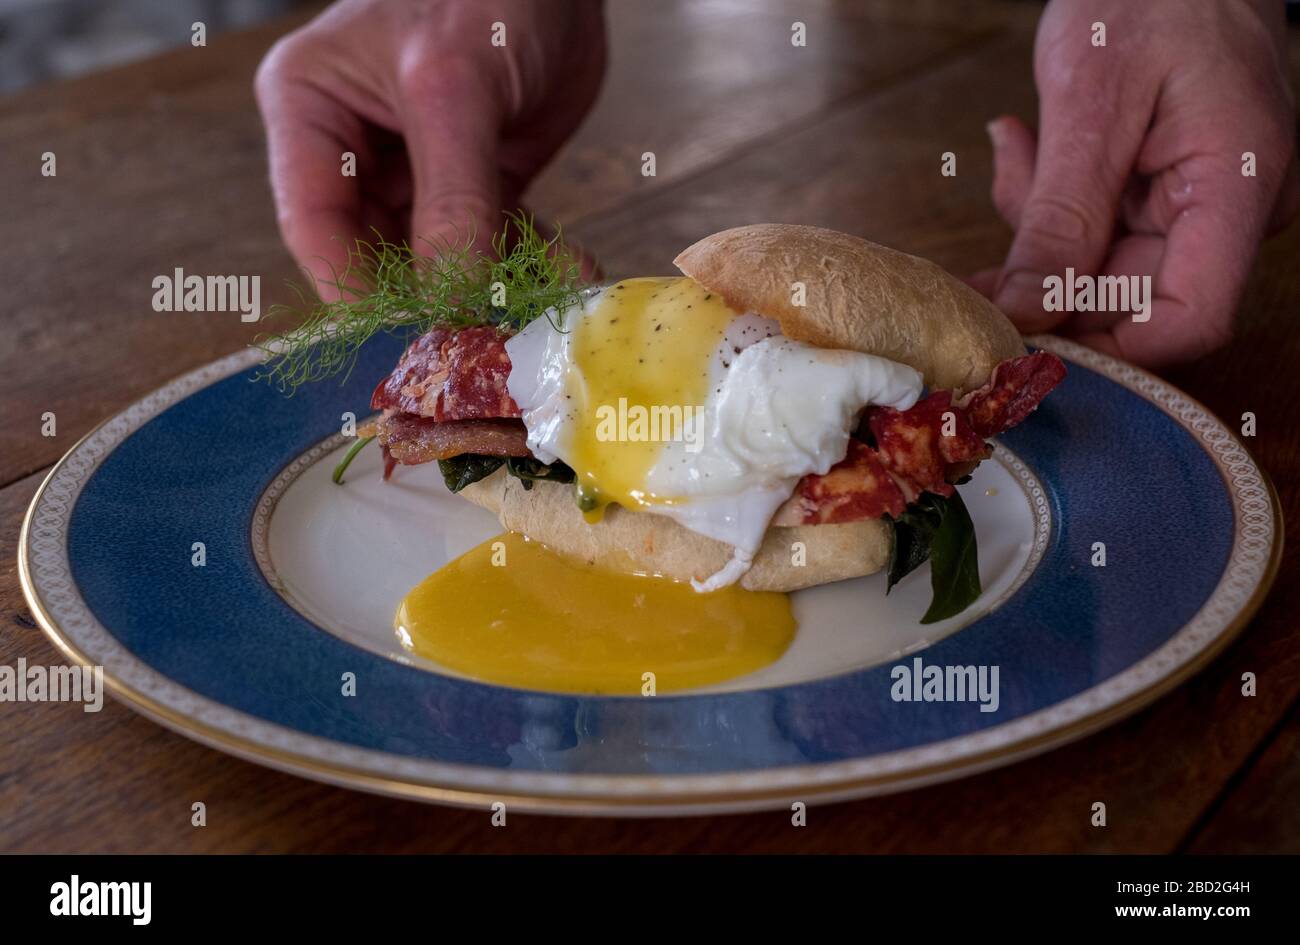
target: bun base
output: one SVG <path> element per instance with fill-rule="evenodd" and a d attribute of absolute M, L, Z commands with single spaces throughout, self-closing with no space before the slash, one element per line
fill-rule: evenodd
<path fill-rule="evenodd" d="M 703 580 L 720 570 L 732 557 L 732 546 L 691 531 L 664 516 L 609 506 L 601 523 L 589 524 L 575 504 L 572 485 L 542 481 L 534 482 L 532 490 L 525 490 L 519 480 L 502 469 L 462 490 L 459 495 L 495 513 L 506 530 L 518 532 L 559 552 L 601 566 L 663 575 L 678 581 Z M 881 519 L 849 523 L 769 528 L 751 569 L 742 578 L 739 586 L 752 591 L 790 591 L 875 573 L 887 564 L 892 538 L 888 524 Z M 801 556 L 797 544 L 804 545 Z"/>

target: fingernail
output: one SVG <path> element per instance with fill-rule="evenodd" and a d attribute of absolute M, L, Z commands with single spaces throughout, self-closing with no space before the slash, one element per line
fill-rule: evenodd
<path fill-rule="evenodd" d="M 1000 285 L 994 302 L 1007 313 L 1025 314 L 1042 312 L 1045 294 L 1044 275 L 1026 270 L 1019 270 L 1006 275 Z"/>
<path fill-rule="evenodd" d="M 1004 139 L 1004 135 L 1000 119 L 995 118 L 986 124 L 986 131 L 995 149 L 1000 148 Z"/>

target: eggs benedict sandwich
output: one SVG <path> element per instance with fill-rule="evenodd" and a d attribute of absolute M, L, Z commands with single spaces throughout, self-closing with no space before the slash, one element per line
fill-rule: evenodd
<path fill-rule="evenodd" d="M 498 515 L 503 528 L 580 562 L 687 583 L 700 596 L 735 586 L 750 591 L 788 591 L 888 570 L 890 586 L 929 559 L 936 599 L 924 621 L 947 618 L 968 606 L 980 592 L 974 529 L 956 488 L 991 451 L 986 440 L 1022 421 L 1066 374 L 1062 362 L 1049 352 L 1027 353 L 1016 330 L 995 306 L 932 263 L 843 233 L 807 226 L 769 224 L 738 227 L 709 236 L 676 256 L 679 277 L 633 278 L 579 291 L 530 317 L 502 318 L 500 307 L 485 306 L 472 318 L 433 324 L 409 345 L 392 373 L 377 385 L 370 405 L 382 414 L 371 431 L 383 448 L 386 478 L 397 466 L 438 462 L 448 489 Z"/>

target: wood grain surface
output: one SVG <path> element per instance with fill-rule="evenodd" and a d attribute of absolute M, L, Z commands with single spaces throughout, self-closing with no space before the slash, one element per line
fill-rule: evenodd
<path fill-rule="evenodd" d="M 223 852 L 1300 852 L 1300 567 L 1291 555 L 1264 607 L 1238 642 L 1204 672 L 1141 714 L 1081 742 L 1005 769 L 907 794 L 812 809 L 806 828 L 793 828 L 787 812 L 649 822 L 512 815 L 505 829 L 490 827 L 489 815 L 372 797 L 280 774 L 196 745 L 110 702 L 95 715 L 77 705 L 0 703 L 0 851 Z M 531 207 L 558 220 L 615 275 L 668 272 L 676 251 L 717 228 L 762 220 L 814 223 L 854 232 L 930 257 L 960 274 L 998 262 L 1011 240 L 988 199 L 991 157 L 983 125 L 996 114 L 1036 115 L 1030 64 L 1038 4 L 1013 0 L 863 0 L 855 2 L 700 0 L 650 4 L 610 0 L 612 67 L 595 111 L 528 194 Z M 276 233 L 260 124 L 251 95 L 252 71 L 272 41 L 300 21 L 286 21 L 87 78 L 33 90 L 0 102 L 0 270 L 6 305 L 0 343 L 0 664 L 57 661 L 22 600 L 14 561 L 19 521 L 45 470 L 90 427 L 172 377 L 248 343 L 257 329 L 229 316 L 154 313 L 150 280 L 169 270 L 262 275 L 264 306 L 290 298 L 283 286 L 296 272 Z M 1166 375 L 1232 424 L 1248 409 L 1259 417 L 1252 450 L 1278 486 L 1288 523 L 1300 522 L 1300 332 L 1300 227 L 1265 245 L 1245 299 L 1240 330 L 1231 348 Z M 643 179 L 638 168 L 642 151 L 657 152 L 658 175 Z M 808 24 L 808 48 L 789 46 L 790 22 Z M 38 173 L 43 151 L 58 154 L 57 179 Z M 1090 804 L 1108 806 L 1109 827 L 1090 827 Z M 940 154 L 958 154 L 957 177 L 939 176 Z M 189 824 L 194 801 L 208 805 L 208 827 Z M 57 414 L 57 437 L 39 435 L 46 410 Z M 1300 74 L 1300 35 L 1289 36 L 1293 75 Z M 1241 676 L 1257 674 L 1258 695 L 1242 697 Z"/>

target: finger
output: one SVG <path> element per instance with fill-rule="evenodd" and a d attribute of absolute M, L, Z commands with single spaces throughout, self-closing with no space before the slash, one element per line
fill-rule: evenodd
<path fill-rule="evenodd" d="M 1149 294 L 1142 294 L 1144 286 L 1152 285 L 1152 278 L 1159 268 L 1165 248 L 1165 237 L 1141 234 L 1131 234 L 1117 240 L 1097 277 L 1096 297 L 1106 296 L 1109 301 L 1104 305 L 1105 311 L 1075 312 L 1058 330 L 1071 337 L 1099 332 L 1108 332 L 1122 320 L 1131 319 L 1133 311 L 1153 301 Z M 1122 303 L 1126 297 L 1129 303 L 1126 309 Z"/>
<path fill-rule="evenodd" d="M 361 231 L 361 198 L 354 178 L 341 174 L 342 153 L 361 150 L 348 142 L 362 140 L 360 121 L 340 104 L 311 85 L 298 81 L 292 65 L 292 47 L 280 46 L 269 55 L 258 72 L 255 89 L 267 134 L 270 177 L 281 235 L 295 260 L 311 274 L 323 299 L 331 301 L 341 296 L 340 276 L 347 270 L 350 250 Z"/>
<path fill-rule="evenodd" d="M 1208 140 L 1204 133 L 1199 134 L 1183 120 L 1161 123 L 1154 127 L 1139 159 L 1138 176 L 1134 178 L 1125 194 L 1123 208 L 1124 225 L 1135 232 L 1164 234 L 1169 231 L 1186 206 L 1193 183 L 1186 175 L 1182 160 L 1194 153 L 1191 142 L 1195 141 L 1196 150 L 1203 154 L 1222 154 L 1224 162 L 1230 160 L 1239 139 L 1250 140 L 1251 130 L 1228 130 L 1222 127 L 1213 128 L 1215 141 Z M 1300 211 L 1300 171 L 1292 146 L 1288 141 L 1286 150 L 1269 159 L 1269 164 L 1278 168 L 1274 174 L 1241 175 L 1240 165 L 1235 165 L 1237 174 L 1252 182 L 1250 205 L 1271 205 L 1264 235 L 1273 235 L 1287 227 Z M 1277 188 L 1276 197 L 1270 188 L 1269 179 Z"/>
<path fill-rule="evenodd" d="M 1154 298 L 1148 321 L 1121 320 L 1109 331 L 1109 340 L 1084 336 L 1084 342 L 1110 348 L 1118 355 L 1139 364 L 1154 367 L 1190 360 L 1224 345 L 1230 339 L 1235 311 L 1268 220 L 1269 208 L 1261 203 L 1260 192 L 1230 160 L 1206 156 L 1188 159 L 1169 171 L 1188 183 L 1174 208 L 1176 212 L 1153 284 Z"/>
<path fill-rule="evenodd" d="M 501 183 L 497 160 L 502 110 L 497 98 L 478 72 L 464 62 L 443 60 L 403 70 L 402 124 L 406 130 L 414 186 L 411 216 L 411 245 L 432 250 L 443 247 L 468 245 L 485 253 L 491 250 L 492 237 L 502 228 Z"/>
<path fill-rule="evenodd" d="M 994 169 L 992 198 L 997 210 L 1007 224 L 1014 229 L 1018 227 L 1023 209 L 1032 185 L 1037 147 L 1036 135 L 1020 119 L 1013 116 L 999 116 L 986 126 L 993 147 Z"/>
<path fill-rule="evenodd" d="M 963 281 L 987 298 L 992 298 L 1001 274 L 1001 267 L 989 267 L 968 276 L 963 277 Z"/>
<path fill-rule="evenodd" d="M 1044 280 L 1049 274 L 1062 275 L 1068 267 L 1083 275 L 1095 275 L 1105 259 L 1114 229 L 1120 196 L 1139 149 L 1153 103 L 1124 101 L 1125 93 L 1112 75 L 1078 66 L 1069 74 L 1071 82 L 1048 76 L 1040 77 L 1040 131 L 1032 186 L 1019 216 L 1019 224 L 996 296 L 996 302 L 1023 331 L 1048 331 L 1066 318 L 1065 313 L 1044 310 Z M 1088 95 L 1081 95 L 1075 82 L 1091 84 Z"/>

